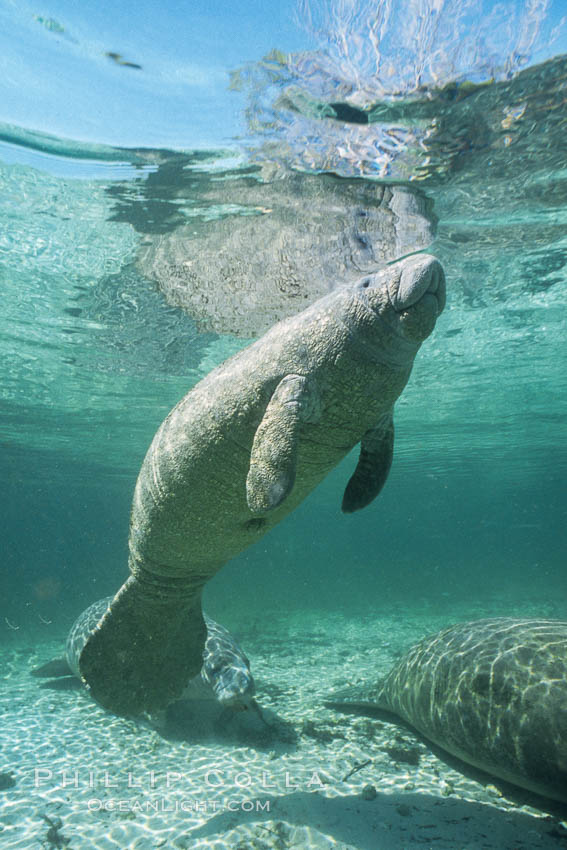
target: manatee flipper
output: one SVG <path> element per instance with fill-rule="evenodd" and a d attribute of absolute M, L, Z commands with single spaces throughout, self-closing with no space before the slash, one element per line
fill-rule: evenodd
<path fill-rule="evenodd" d="M 297 454 L 301 425 L 306 421 L 313 421 L 316 416 L 316 395 L 308 379 L 303 376 L 290 374 L 284 377 L 279 383 L 272 396 L 254 436 L 249 469 L 246 482 L 247 505 L 253 513 L 263 513 L 274 509 L 282 503 L 292 490 L 296 474 Z"/>
<path fill-rule="evenodd" d="M 38 686 L 42 689 L 47 689 L 59 691 L 74 691 L 82 688 L 82 683 L 73 675 L 66 675 L 68 676 L 54 678 L 44 681 Z"/>
<path fill-rule="evenodd" d="M 354 473 L 348 483 L 342 500 L 342 511 L 347 514 L 365 507 L 373 501 L 379 493 L 387 480 L 393 458 L 394 438 L 394 426 L 391 412 L 382 419 L 376 427 L 366 432 L 362 439 L 359 460 Z"/>
<path fill-rule="evenodd" d="M 68 662 L 66 658 L 56 658 L 35 669 L 30 672 L 32 676 L 42 678 L 58 678 L 67 677 L 72 675 L 72 671 L 69 666 Z"/>
<path fill-rule="evenodd" d="M 66 658 L 57 658 L 31 671 L 31 676 L 48 679 L 39 685 L 40 688 L 45 689 L 60 690 L 58 691 L 74 690 L 81 687 L 81 683 L 77 679 L 73 673 Z"/>
<path fill-rule="evenodd" d="M 110 607 L 87 640 L 79 658 L 79 673 L 87 683 L 94 699 L 109 710 L 122 715 L 135 715 L 143 711 L 153 712 L 166 707 L 169 703 L 178 698 L 191 678 L 199 673 L 202 666 L 206 629 L 201 609 L 201 588 L 189 588 L 179 582 L 150 579 L 143 573 L 138 576 L 131 575 L 113 600 Z"/>

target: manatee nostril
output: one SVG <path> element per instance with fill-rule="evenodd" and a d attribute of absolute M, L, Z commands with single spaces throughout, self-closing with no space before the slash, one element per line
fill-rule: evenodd
<path fill-rule="evenodd" d="M 372 286 L 373 278 L 370 276 L 358 280 L 354 288 L 359 291 L 370 288 Z"/>

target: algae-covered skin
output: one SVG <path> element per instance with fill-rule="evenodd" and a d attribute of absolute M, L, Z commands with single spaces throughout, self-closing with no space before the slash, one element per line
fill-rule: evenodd
<path fill-rule="evenodd" d="M 505 781 L 547 797 L 567 803 L 567 621 L 503 618 L 492 618 L 455 625 L 424 639 L 406 653 L 374 691 L 363 695 L 365 702 L 336 698 L 325 703 L 332 707 L 372 705 L 396 715 L 442 749 L 465 762 Z"/>
<path fill-rule="evenodd" d="M 347 514 L 372 502 L 387 478 L 393 451 L 393 405 L 406 385 L 417 350 L 432 330 L 446 300 L 443 269 L 435 258 L 420 253 L 326 295 L 298 315 L 278 323 L 260 339 L 212 371 L 179 402 L 158 429 L 141 468 L 134 494 L 129 542 L 129 576 L 84 647 L 78 665 L 96 700 L 119 715 L 160 709 L 179 696 L 188 680 L 200 670 L 205 636 L 200 594 L 206 582 L 230 559 L 263 536 L 303 500 L 358 442 L 362 442 L 359 463 L 345 491 L 342 508 Z"/>

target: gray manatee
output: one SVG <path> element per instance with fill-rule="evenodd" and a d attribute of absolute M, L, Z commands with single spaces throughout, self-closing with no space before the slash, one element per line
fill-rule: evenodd
<path fill-rule="evenodd" d="M 356 697 L 352 693 L 344 700 L 337 695 L 325 703 L 328 707 L 377 708 L 391 712 L 409 724 L 426 738 L 457 758 L 494 776 L 547 797 L 567 803 L 567 622 L 535 619 L 492 618 L 455 625 L 423 640 L 408 651 L 379 685 Z"/>
<path fill-rule="evenodd" d="M 181 699 L 214 700 L 224 707 L 239 710 L 253 709 L 256 713 L 260 711 L 254 699 L 255 685 L 248 659 L 229 631 L 204 613 L 207 633 L 200 672 L 190 680 L 181 695 Z M 70 629 L 65 646 L 65 657 L 56 659 L 31 672 L 36 677 L 57 679 L 57 683 L 47 683 L 61 689 L 70 687 L 63 680 L 72 676 L 80 679 L 79 660 L 83 648 L 89 636 L 109 607 L 113 597 L 107 597 L 93 603 L 79 616 Z"/>
<path fill-rule="evenodd" d="M 97 701 L 118 715 L 159 710 L 179 696 L 188 680 L 199 672 L 206 634 L 201 605 L 202 587 L 227 561 L 258 540 L 300 504 L 357 443 L 361 443 L 359 462 L 345 490 L 342 507 L 346 514 L 368 505 L 376 496 L 387 478 L 393 454 L 393 406 L 408 381 L 417 350 L 432 330 L 446 300 L 443 267 L 432 256 L 416 254 L 329 294 L 298 314 L 279 323 L 258 340 L 213 370 L 174 407 L 157 431 L 143 463 L 134 492 L 129 539 L 129 567 L 131 573 L 81 651 L 79 669 Z"/>

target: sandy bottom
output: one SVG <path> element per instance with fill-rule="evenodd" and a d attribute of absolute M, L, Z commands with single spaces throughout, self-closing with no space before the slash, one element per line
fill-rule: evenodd
<path fill-rule="evenodd" d="M 265 721 L 248 711 L 226 717 L 211 703 L 176 704 L 158 730 L 148 723 L 117 718 L 100 709 L 84 692 L 42 689 L 29 670 L 61 653 L 61 641 L 36 646 L 14 645 L 3 650 L 0 744 L 0 847 L 5 848 L 67 848 L 71 850 L 135 850 L 212 848 L 242 850 L 333 848 L 365 850 L 410 850 L 416 848 L 483 850 L 556 850 L 567 845 L 567 824 L 542 803 L 501 790 L 488 779 L 468 777 L 437 758 L 424 743 L 402 728 L 370 718 L 341 714 L 320 705 L 332 691 L 376 681 L 412 643 L 452 622 L 503 613 L 499 610 L 471 610 L 455 613 L 385 613 L 378 618 L 319 613 L 266 618 L 261 628 L 240 629 L 239 639 L 250 657 Z M 554 616 L 548 611 L 528 611 L 525 607 L 516 614 Z"/>

